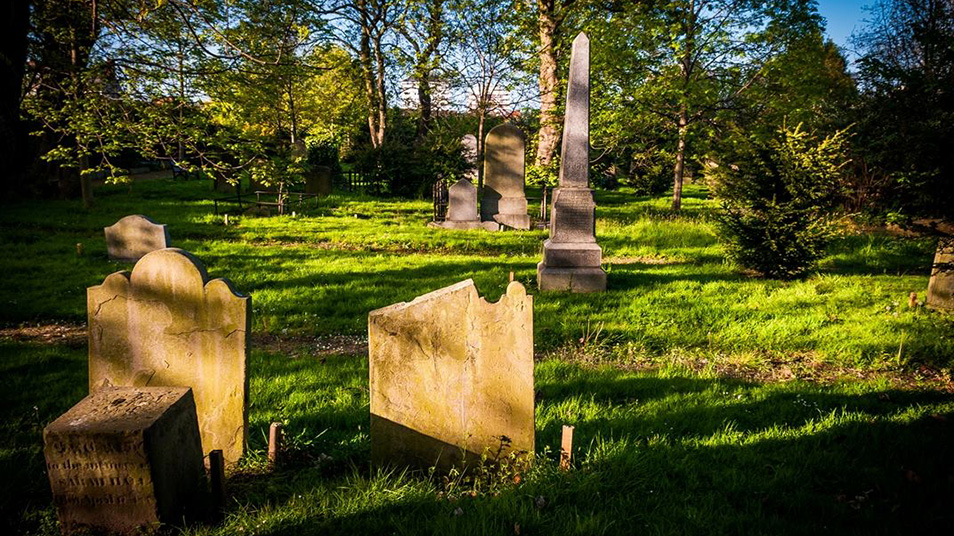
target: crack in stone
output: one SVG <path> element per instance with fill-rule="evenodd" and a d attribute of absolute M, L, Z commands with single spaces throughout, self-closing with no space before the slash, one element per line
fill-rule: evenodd
<path fill-rule="evenodd" d="M 120 298 L 125 298 L 125 296 L 117 294 L 110 298 L 98 304 L 95 312 L 93 316 L 98 316 L 104 306 L 108 303 Z"/>

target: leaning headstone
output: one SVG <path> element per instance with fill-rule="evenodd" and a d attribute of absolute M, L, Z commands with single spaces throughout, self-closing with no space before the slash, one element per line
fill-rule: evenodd
<path fill-rule="evenodd" d="M 43 434 L 47 470 L 62 532 L 66 534 L 90 531 L 97 534 L 138 534 L 155 531 L 161 523 L 175 523 L 196 518 L 201 512 L 206 496 L 206 482 L 194 401 L 190 388 L 111 388 L 98 391 L 88 396 L 45 428 Z"/>
<path fill-rule="evenodd" d="M 520 283 L 510 282 L 505 295 L 496 303 L 489 303 L 479 296 L 472 279 L 418 297 L 410 303 L 401 303 L 369 313 L 370 400 L 372 461 L 379 465 L 407 466 L 424 469 L 435 466 L 441 470 L 476 463 L 485 455 L 492 461 L 512 456 L 522 457 L 534 452 L 534 411 L 532 299 Z"/>
<path fill-rule="evenodd" d="M 470 167 L 465 174 L 464 177 L 474 183 L 478 182 L 477 166 L 478 162 L 478 156 L 477 138 L 472 134 L 467 134 L 461 138 L 461 144 L 463 149 L 462 153 L 464 158 L 468 163 Z"/>
<path fill-rule="evenodd" d="M 114 224 L 104 228 L 107 250 L 110 259 L 133 262 L 138 260 L 149 252 L 170 247 L 170 236 L 166 225 L 156 223 L 144 215 L 130 215 L 121 219 Z"/>
<path fill-rule="evenodd" d="M 938 244 L 927 293 L 926 306 L 936 309 L 954 311 L 954 238 L 942 238 Z"/>
<path fill-rule="evenodd" d="M 210 280 L 202 263 L 190 254 L 180 249 L 170 248 L 149 253 L 137 263 L 131 273 L 126 271 L 110 274 L 102 285 L 88 288 L 89 370 L 90 393 L 112 386 L 163 386 L 192 387 L 195 399 L 203 452 L 220 449 L 229 463 L 235 463 L 243 454 L 246 440 L 248 379 L 246 373 L 251 314 L 251 298 L 236 293 L 228 279 Z"/>
<path fill-rule="evenodd" d="M 571 54 L 559 182 L 559 188 L 554 190 L 549 239 L 544 242 L 543 260 L 538 264 L 538 286 L 541 291 L 564 290 L 575 292 L 602 291 L 606 289 L 606 274 L 601 265 L 601 248 L 596 244 L 595 229 L 595 203 L 592 190 L 588 186 L 589 154 L 589 40 L 582 31 L 574 40 Z"/>
<path fill-rule="evenodd" d="M 451 229 L 469 229 L 484 228 L 490 230 L 499 230 L 499 224 L 492 222 L 480 222 L 477 207 L 477 193 L 476 188 L 468 179 L 461 179 L 448 188 L 448 206 L 445 221 L 441 222 L 431 222 L 429 226 Z"/>
<path fill-rule="evenodd" d="M 527 210 L 527 200 L 525 196 L 525 138 L 520 129 L 506 122 L 490 130 L 485 139 L 484 186 L 481 204 L 481 216 L 484 221 L 495 221 L 507 227 L 526 230 L 530 228 L 530 220 Z"/>

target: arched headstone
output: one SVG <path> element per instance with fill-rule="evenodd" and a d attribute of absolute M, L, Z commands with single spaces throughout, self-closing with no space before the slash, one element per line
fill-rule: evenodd
<path fill-rule="evenodd" d="M 223 451 L 226 461 L 233 463 L 243 455 L 246 441 L 247 413 L 247 362 L 251 316 L 251 298 L 237 293 L 227 279 L 209 279 L 202 262 L 181 249 L 170 248 L 149 253 L 137 263 L 131 273 L 127 271 L 110 274 L 101 285 L 88 288 L 89 370 L 90 393 L 109 386 L 133 386 L 192 387 L 204 454 L 217 448 Z"/>
<path fill-rule="evenodd" d="M 490 130 L 485 138 L 484 185 L 481 203 L 481 218 L 485 221 L 495 221 L 503 225 L 518 229 L 530 229 L 530 219 L 527 213 L 527 201 L 525 195 L 525 136 L 515 125 L 504 123 Z"/>
<path fill-rule="evenodd" d="M 139 214 L 124 217 L 112 225 L 104 228 L 107 250 L 110 259 L 126 261 L 137 261 L 149 252 L 170 247 L 170 236 L 166 225 L 156 223 L 147 217 Z"/>

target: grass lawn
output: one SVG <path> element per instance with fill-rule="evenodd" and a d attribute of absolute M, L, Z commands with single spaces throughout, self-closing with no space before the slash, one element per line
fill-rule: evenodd
<path fill-rule="evenodd" d="M 598 237 L 609 272 L 609 291 L 598 295 L 536 294 L 534 282 L 544 231 L 490 233 L 428 229 L 429 202 L 340 195 L 294 217 L 232 217 L 230 227 L 213 214 L 209 183 L 159 180 L 97 190 L 97 209 L 86 213 L 75 200 L 5 205 L 0 215 L 0 315 L 0 465 L 0 533 L 55 534 L 57 529 L 41 452 L 41 428 L 86 395 L 86 347 L 82 335 L 86 288 L 131 265 L 107 261 L 102 228 L 133 212 L 170 225 L 173 244 L 197 254 L 213 276 L 225 276 L 254 297 L 249 456 L 229 478 L 229 505 L 221 523 L 186 528 L 186 534 L 653 534 L 954 533 L 954 462 L 948 451 L 954 442 L 954 316 L 907 307 L 907 294 L 916 290 L 923 301 L 934 243 L 876 233 L 851 233 L 835 242 L 815 275 L 787 283 L 752 278 L 725 261 L 709 220 L 714 206 L 701 189 L 688 188 L 683 213 L 671 213 L 667 199 L 638 198 L 627 192 L 598 192 Z M 524 475 L 487 471 L 465 478 L 441 478 L 379 470 L 369 466 L 367 359 L 363 346 L 368 312 L 471 277 L 491 301 L 503 294 L 511 270 L 535 296 L 537 463 Z M 272 470 L 264 462 L 268 423 L 283 420 L 291 449 L 286 463 Z M 576 425 L 576 463 L 570 472 L 558 472 L 555 453 L 562 424 Z M 73 334 L 62 338 L 31 336 L 58 330 Z"/>

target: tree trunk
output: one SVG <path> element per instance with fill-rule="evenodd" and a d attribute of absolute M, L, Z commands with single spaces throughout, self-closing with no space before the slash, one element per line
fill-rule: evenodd
<path fill-rule="evenodd" d="M 374 53 L 376 65 L 376 83 L 375 88 L 376 92 L 377 112 L 378 116 L 377 147 L 381 147 L 384 141 L 387 121 L 387 99 L 385 81 L 385 59 L 380 36 L 374 39 Z"/>
<path fill-rule="evenodd" d="M 432 94 L 431 75 L 438 66 L 435 61 L 435 57 L 439 60 L 438 52 L 443 38 L 444 15 L 443 10 L 444 0 L 429 0 L 427 7 L 428 18 L 426 40 L 423 47 L 419 47 L 416 63 L 416 68 L 418 83 L 418 95 L 420 111 L 416 135 L 417 142 L 422 143 L 425 137 L 430 130 L 432 119 Z"/>
<path fill-rule="evenodd" d="M 0 193 L 13 193 L 22 182 L 22 174 L 26 168 L 26 142 L 22 125 L 19 118 L 21 93 L 27 49 L 27 38 L 29 27 L 30 0 L 7 0 L 0 9 L 2 35 L 0 35 L 0 58 L 4 59 L 0 64 L 0 162 L 4 162 L 4 171 L 0 180 Z"/>
<path fill-rule="evenodd" d="M 361 34 L 359 48 L 359 62 L 364 83 L 368 107 L 367 112 L 370 139 L 373 148 L 379 148 L 378 137 L 379 126 L 378 119 L 378 107 L 374 68 L 372 61 L 371 40 L 371 22 L 366 0 L 357 0 L 356 5 L 361 18 Z"/>
<path fill-rule="evenodd" d="M 681 209 L 682 190 L 685 166 L 685 157 L 687 142 L 687 136 L 689 120 L 687 104 L 689 87 L 693 74 L 694 59 L 693 61 L 696 22 L 695 1 L 691 0 L 688 7 L 688 11 L 683 29 L 685 37 L 685 41 L 682 58 L 680 58 L 680 71 L 683 81 L 683 100 L 680 105 L 677 125 L 678 129 L 678 140 L 675 165 L 672 209 L 677 211 Z"/>
<path fill-rule="evenodd" d="M 681 209 L 681 202 L 684 171 L 688 117 L 685 105 L 681 106 L 678 124 L 678 140 L 674 176 L 674 181 L 672 209 L 677 211 Z"/>
<path fill-rule="evenodd" d="M 88 156 L 80 156 L 80 162 L 79 179 L 80 183 L 83 207 L 86 209 L 92 209 L 94 202 L 91 175 L 85 172 L 89 167 L 89 161 Z"/>
<path fill-rule="evenodd" d="M 555 0 L 538 0 L 538 17 L 540 41 L 540 48 L 539 57 L 540 63 L 539 88 L 541 97 L 540 116 L 540 126 L 535 164 L 539 166 L 545 166 L 551 163 L 556 152 L 561 133 L 560 120 L 556 113 L 558 93 L 557 63 L 555 45 L 559 21 L 555 13 Z"/>

